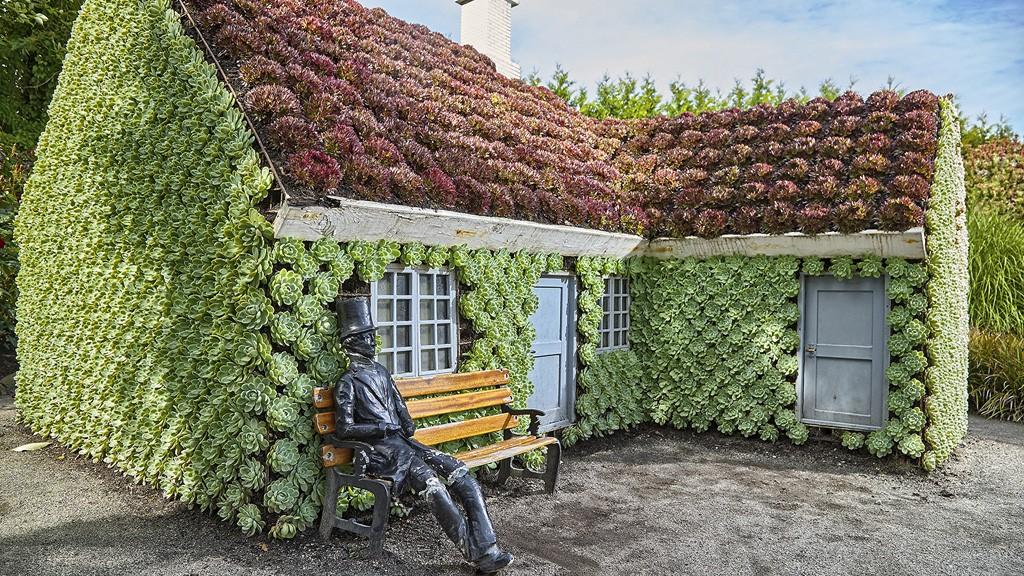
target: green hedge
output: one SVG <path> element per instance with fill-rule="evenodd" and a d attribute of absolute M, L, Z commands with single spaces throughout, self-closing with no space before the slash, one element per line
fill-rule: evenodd
<path fill-rule="evenodd" d="M 15 326 L 15 316 L 17 296 L 16 277 L 18 270 L 18 249 L 13 237 L 15 219 L 32 159 L 32 154 L 23 152 L 15 147 L 0 149 L 0 352 L 13 353 L 16 347 Z"/>

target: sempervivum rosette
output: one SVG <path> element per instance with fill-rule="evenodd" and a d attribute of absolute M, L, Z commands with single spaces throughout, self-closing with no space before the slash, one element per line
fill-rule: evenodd
<path fill-rule="evenodd" d="M 797 217 L 797 221 L 801 232 L 808 234 L 816 234 L 829 231 L 830 223 L 828 219 L 830 215 L 830 211 L 825 205 L 817 203 L 812 203 L 799 210 Z"/>

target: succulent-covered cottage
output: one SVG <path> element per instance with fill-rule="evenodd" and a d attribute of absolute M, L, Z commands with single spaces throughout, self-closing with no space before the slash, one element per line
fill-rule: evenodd
<path fill-rule="evenodd" d="M 545 426 L 570 442 L 647 422 L 804 443 L 812 429 L 835 430 L 848 448 L 905 455 L 931 470 L 949 457 L 966 430 L 967 244 L 957 118 L 952 102 L 925 92 L 875 94 L 648 120 L 596 120 L 579 115 L 549 91 L 499 76 L 490 60 L 435 33 L 347 0 L 87 0 L 77 21 L 15 228 L 21 249 L 18 406 L 27 425 L 170 495 L 214 511 L 246 532 L 288 537 L 314 523 L 322 496 L 319 441 L 311 426 L 310 389 L 332 384 L 344 367 L 331 303 L 341 294 L 369 294 L 381 329 L 379 358 L 398 376 L 508 367 L 517 403 L 548 410 Z M 353 490 L 338 506 L 365 509 L 368 496 Z"/>

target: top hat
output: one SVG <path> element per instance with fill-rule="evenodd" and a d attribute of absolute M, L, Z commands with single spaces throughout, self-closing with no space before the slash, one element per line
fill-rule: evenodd
<path fill-rule="evenodd" d="M 339 329 L 339 340 L 347 337 L 376 329 L 371 318 L 369 298 L 363 297 L 356 297 L 354 298 L 340 299 L 336 301 L 336 307 L 340 322 Z"/>

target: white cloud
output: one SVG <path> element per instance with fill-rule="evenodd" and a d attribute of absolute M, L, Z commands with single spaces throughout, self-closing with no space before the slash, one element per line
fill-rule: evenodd
<path fill-rule="evenodd" d="M 748 79 L 758 67 L 793 89 L 803 85 L 813 90 L 822 79 L 831 78 L 843 86 L 852 77 L 857 78 L 857 90 L 872 91 L 892 76 L 906 89 L 926 88 L 940 94 L 957 93 L 967 114 L 1005 114 L 1019 131 L 1024 130 L 1024 4 L 1013 0 L 913 0 L 902 2 L 879 0 L 786 0 L 767 3 L 751 0 L 729 2 L 654 0 L 626 2 L 606 0 L 523 0 L 514 12 L 514 55 L 525 71 L 536 70 L 546 77 L 558 62 L 580 81 L 591 85 L 605 73 L 615 76 L 627 71 L 637 75 L 650 74 L 663 86 L 677 77 L 691 84 L 702 78 L 710 85 L 728 89 L 737 78 Z M 398 17 L 423 23 L 458 39 L 458 9 L 453 0 L 366 0 L 365 5 L 381 5 Z"/>

